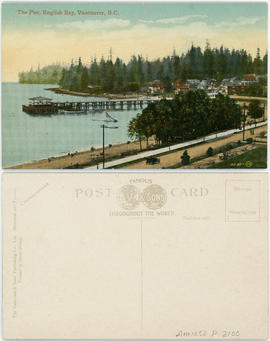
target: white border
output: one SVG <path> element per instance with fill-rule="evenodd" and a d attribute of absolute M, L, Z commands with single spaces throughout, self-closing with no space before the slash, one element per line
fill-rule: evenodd
<path fill-rule="evenodd" d="M 82 0 L 77 2 L 68 0 L 66 1 L 59 1 L 49 0 L 45 1 L 17 0 L 5 0 L 7 1 L 0 0 L 0 5 L 3 3 L 74 3 L 110 3 L 108 2 L 117 3 L 140 3 L 144 2 L 155 3 L 219 3 L 252 3 L 256 2 L 261 3 L 268 3 L 268 32 L 269 32 L 270 5 L 268 1 L 250 0 L 225 0 L 227 1 L 211 0 L 206 1 L 200 0 L 188 0 L 190 1 L 172 0 L 168 1 L 164 0 L 155 0 L 136 1 L 120 0 L 116 1 L 110 0 L 91 0 L 93 1 Z M 111 173 L 150 173 L 154 171 L 152 170 L 94 170 L 88 171 L 83 169 L 77 170 L 5 170 L 4 172 L 1 166 L 0 172 L 1 176 L 0 187 L 1 195 L 1 201 L 0 216 L 2 222 L 2 174 L 5 173 L 79 173 L 98 173 L 102 172 Z M 154 173 L 210 173 L 249 173 L 260 172 L 268 174 L 268 180 L 270 180 L 270 164 L 269 141 L 269 123 L 268 126 L 268 135 L 267 169 L 230 169 L 226 170 L 222 169 L 215 169 L 211 170 L 207 169 L 177 170 L 155 170 Z M 269 118 L 269 97 L 270 87 L 269 70 L 268 73 L 268 102 L 267 109 Z M 1 132 L 0 147 L 0 164 L 2 165 L 2 134 Z M 0 328 L 0 338 L 2 341 L 2 315 L 1 313 Z M 1 229 L 0 243 L 0 255 L 2 254 L 2 231 Z M 0 56 L 1 67 L 0 76 L 2 81 L 2 52 Z M 0 82 L 0 103 L 2 108 L 1 96 L 2 92 L 2 82 Z M 2 48 L 2 28 L 0 24 L 0 28 L 1 38 L 0 36 L 1 50 Z M 2 275 L 2 257 L 0 256 L 0 263 L 1 268 L 0 272 Z M 269 295 L 269 291 L 270 275 L 269 273 L 268 282 L 268 297 Z M 270 67 L 270 57 L 268 54 L 268 71 Z M 268 196 L 268 212 L 270 212 L 270 208 L 269 195 Z M 1 15 L 0 22 L 2 18 L 2 6 L 0 6 L 0 15 Z M 268 33 L 268 50 L 269 50 L 270 35 Z M 2 133 L 2 118 L 0 121 L 0 130 Z M 268 231 L 268 245 L 270 245 L 270 235 Z M 2 279 L 0 282 L 0 292 L 2 293 Z M 270 256 L 268 246 L 268 263 Z M 1 307 L 2 305 L 2 295 L 1 296 Z M 270 320 L 269 322 L 269 331 L 270 329 Z M 270 340 L 268 336 L 268 340 Z"/>

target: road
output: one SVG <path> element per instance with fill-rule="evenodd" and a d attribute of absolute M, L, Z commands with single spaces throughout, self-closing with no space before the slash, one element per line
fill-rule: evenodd
<path fill-rule="evenodd" d="M 118 166 L 122 164 L 127 163 L 138 160 L 148 157 L 153 156 L 182 148 L 188 148 L 193 146 L 199 143 L 205 142 L 216 141 L 233 135 L 233 134 L 242 132 L 242 129 L 233 129 L 215 134 L 211 134 L 204 137 L 200 138 L 194 140 L 181 143 L 168 147 L 152 150 L 123 158 L 111 161 L 105 163 L 105 168 L 108 168 Z M 256 123 L 256 127 L 267 125 L 267 121 L 264 122 Z M 246 130 L 250 129 L 255 128 L 254 124 L 246 126 Z M 97 169 L 96 165 L 85 169 L 93 169 L 91 170 Z M 159 169 L 162 167 L 157 165 Z M 179 161 L 180 163 L 180 158 Z"/>
<path fill-rule="evenodd" d="M 244 99 L 248 101 L 255 100 L 263 100 L 267 101 L 267 97 L 255 97 L 249 96 L 233 95 L 228 96 L 231 98 L 239 99 L 237 98 L 242 99 Z"/>

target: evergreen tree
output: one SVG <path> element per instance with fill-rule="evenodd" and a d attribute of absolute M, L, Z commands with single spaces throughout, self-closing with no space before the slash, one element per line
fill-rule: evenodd
<path fill-rule="evenodd" d="M 180 78 L 180 73 L 181 69 L 180 64 L 180 60 L 179 56 L 175 55 L 173 58 L 173 66 L 174 76 L 174 80 L 176 80 Z"/>
<path fill-rule="evenodd" d="M 213 78 L 215 67 L 215 62 L 214 64 L 215 59 L 214 56 L 214 52 L 211 50 L 209 42 L 207 42 L 206 47 L 204 53 L 203 65 L 204 71 L 204 75 L 208 78 Z"/>
<path fill-rule="evenodd" d="M 81 74 L 80 79 L 80 89 L 82 90 L 86 90 L 88 89 L 89 81 L 88 71 L 86 67 L 84 67 Z"/>
<path fill-rule="evenodd" d="M 259 101 L 258 100 L 254 100 L 250 102 L 248 106 L 248 113 L 250 117 L 255 119 L 260 118 L 263 116 L 264 112 L 264 108 L 262 107 L 261 106 Z"/>
<path fill-rule="evenodd" d="M 253 65 L 253 69 L 255 74 L 260 75 L 264 73 L 263 67 L 263 63 L 260 56 L 260 50 L 258 47 L 256 57 L 254 60 Z"/>
<path fill-rule="evenodd" d="M 219 48 L 211 48 L 208 42 L 203 53 L 200 47 L 196 47 L 192 44 L 190 49 L 185 53 L 180 56 L 176 54 L 175 49 L 172 56 L 167 56 L 162 59 L 146 60 L 140 55 L 131 57 L 130 61 L 126 64 L 118 57 L 114 62 L 109 58 L 106 62 L 103 57 L 98 62 L 96 58 L 90 61 L 90 65 L 87 69 L 88 73 L 88 83 L 92 85 L 98 92 L 104 91 L 109 92 L 121 92 L 125 89 L 136 89 L 147 85 L 157 79 L 163 82 L 166 91 L 170 91 L 172 83 L 176 80 L 181 79 L 185 81 L 190 78 L 196 78 L 201 80 L 207 78 L 215 78 L 219 80 L 236 76 L 242 77 L 243 75 L 255 73 L 259 75 L 267 75 L 267 53 L 262 58 L 259 48 L 255 59 L 245 50 L 230 50 L 222 46 Z M 73 61 L 68 68 L 56 64 L 47 66 L 42 68 L 39 67 L 34 71 L 32 67 L 29 72 L 19 72 L 19 80 L 22 83 L 36 83 L 59 84 L 61 87 L 72 90 L 77 90 L 81 88 L 82 73 L 84 73 L 83 78 L 86 84 L 87 77 L 81 58 L 80 56 L 75 66 Z M 249 87 L 247 91 L 251 93 L 265 93 L 265 85 L 261 84 L 256 84 Z"/>
<path fill-rule="evenodd" d="M 182 165 L 186 165 L 190 164 L 190 155 L 189 157 L 188 152 L 189 151 L 185 150 L 181 157 L 181 161 Z"/>
<path fill-rule="evenodd" d="M 148 61 L 146 63 L 146 78 L 147 82 L 149 82 L 153 80 L 152 64 Z"/>
<path fill-rule="evenodd" d="M 268 53 L 266 53 L 263 58 L 263 74 L 266 75 L 267 73 L 267 65 L 268 57 Z"/>

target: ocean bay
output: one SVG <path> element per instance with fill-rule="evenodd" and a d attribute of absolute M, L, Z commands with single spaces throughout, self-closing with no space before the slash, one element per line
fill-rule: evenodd
<path fill-rule="evenodd" d="M 2 165 L 4 168 L 24 163 L 51 157 L 65 155 L 76 151 L 89 150 L 93 147 L 97 147 L 102 145 L 102 130 L 100 127 L 105 117 L 104 113 L 72 113 L 48 115 L 28 115 L 22 111 L 22 104 L 28 104 L 28 99 L 32 97 L 39 96 L 49 97 L 54 101 L 60 102 L 69 101 L 81 101 L 86 99 L 81 97 L 53 93 L 55 92 L 44 90 L 47 88 L 58 87 L 57 85 L 45 84 L 23 84 L 11 83 L 2 83 L 2 144 L 3 148 L 2 159 Z M 110 129 L 106 130 L 105 145 L 119 143 L 128 141 L 128 123 L 141 109 L 137 108 L 137 110 L 124 110 L 114 111 L 110 114 L 119 122 L 106 124 L 119 127 L 117 129 Z M 94 96 L 87 99 L 88 101 L 95 100 Z M 104 99 L 98 98 L 98 102 Z"/>

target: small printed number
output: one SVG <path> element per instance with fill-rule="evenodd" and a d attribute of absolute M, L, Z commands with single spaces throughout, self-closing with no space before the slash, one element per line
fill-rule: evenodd
<path fill-rule="evenodd" d="M 225 330 L 223 331 L 222 332 L 222 337 L 225 338 L 234 337 L 238 337 L 240 336 L 240 332 L 238 330 L 234 331 L 231 331 Z"/>

